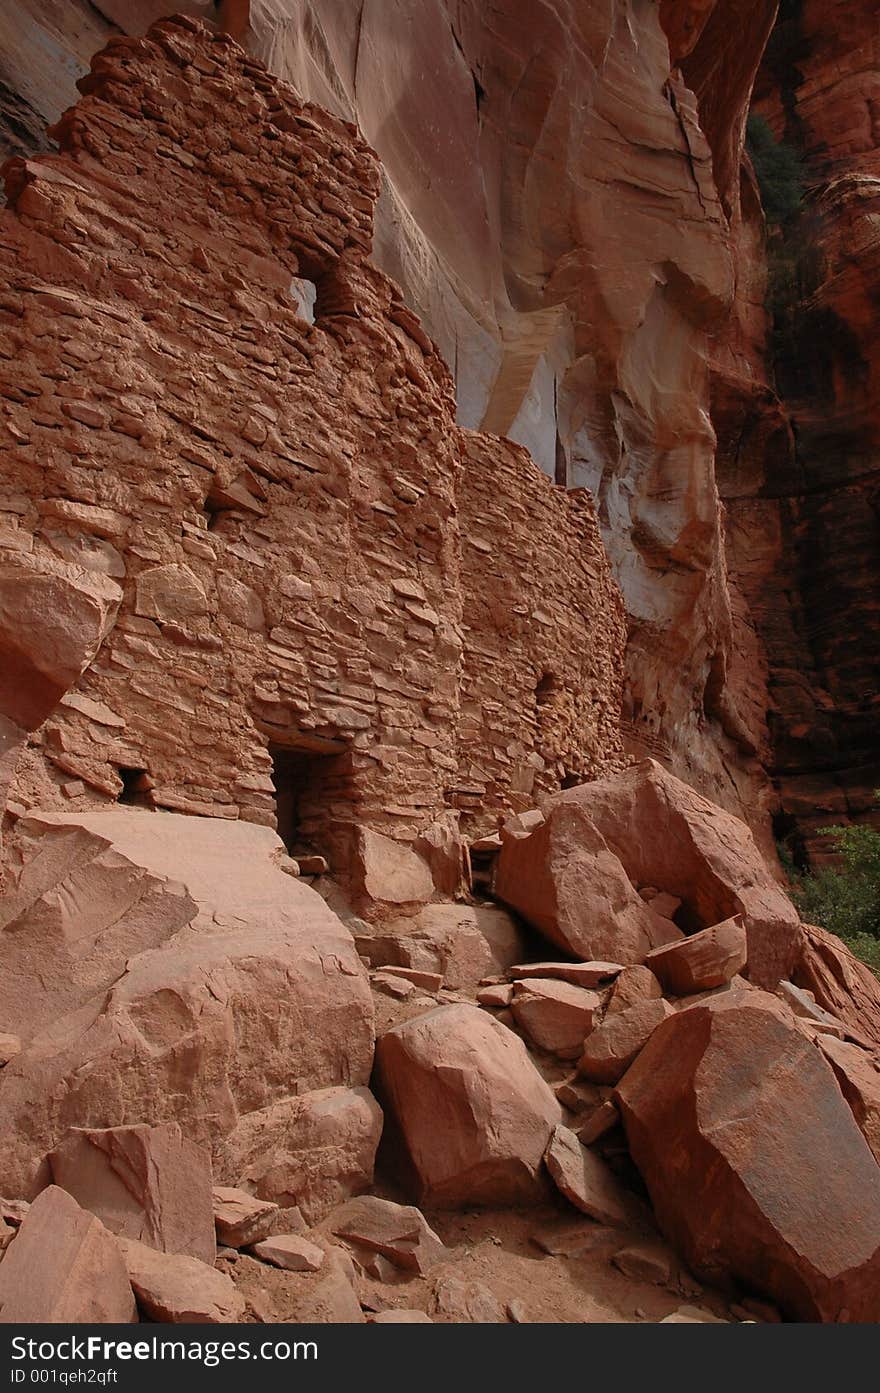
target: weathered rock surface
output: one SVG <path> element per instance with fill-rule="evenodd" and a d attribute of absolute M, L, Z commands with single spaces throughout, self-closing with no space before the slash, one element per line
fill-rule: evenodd
<path fill-rule="evenodd" d="M 880 1314 L 880 1171 L 825 1061 L 773 997 L 753 991 L 746 996 L 719 996 L 676 1014 L 662 1024 L 615 1090 L 632 1154 L 648 1187 L 658 1223 L 697 1275 L 720 1284 L 734 1279 L 771 1298 L 793 1319 L 872 1321 Z"/>
<path fill-rule="evenodd" d="M 252 1253 L 261 1260 L 285 1270 L 300 1272 L 317 1272 L 322 1266 L 325 1259 L 324 1250 L 300 1235 L 286 1235 L 281 1234 L 256 1242 L 252 1247 Z"/>
<path fill-rule="evenodd" d="M 650 885 L 681 898 L 691 917 L 693 928 L 705 928 L 741 914 L 748 940 L 749 975 L 759 986 L 774 987 L 781 977 L 790 976 L 804 944 L 796 911 L 771 875 L 746 825 L 667 772 L 654 760 L 646 760 L 615 776 L 559 793 L 551 808 L 573 804 L 583 809 L 635 885 Z"/>
<path fill-rule="evenodd" d="M 589 1080 L 601 1084 L 613 1084 L 618 1082 L 649 1040 L 655 1029 L 673 1012 L 666 1000 L 654 999 L 638 1002 L 624 1010 L 610 1014 L 585 1040 L 578 1066 L 579 1073 Z"/>
<path fill-rule="evenodd" d="M 653 951 L 647 956 L 645 964 L 655 975 L 668 992 L 677 996 L 684 996 L 723 985 L 739 973 L 746 964 L 748 951 L 745 929 L 741 919 L 737 916 L 692 935 L 680 942 Z"/>
<path fill-rule="evenodd" d="M 515 965 L 508 970 L 508 975 L 511 979 L 522 980 L 533 978 L 557 979 L 583 988 L 594 988 L 615 978 L 624 970 L 620 963 L 586 962 L 569 963 L 565 962 L 550 961 Z"/>
<path fill-rule="evenodd" d="M 213 1209 L 217 1240 L 224 1245 L 235 1248 L 244 1247 L 260 1241 L 274 1231 L 276 1216 L 280 1213 L 279 1206 L 272 1202 L 257 1199 L 252 1195 L 235 1187 L 223 1186 L 213 1186 Z"/>
<path fill-rule="evenodd" d="M 113 624 L 122 596 L 122 588 L 111 579 L 47 561 L 42 564 L 17 552 L 11 565 L 5 552 L 0 565 L 0 712 L 24 730 L 36 730 L 94 658 Z"/>
<path fill-rule="evenodd" d="M 151 1320 L 175 1324 L 230 1323 L 241 1321 L 245 1314 L 245 1300 L 237 1291 L 230 1277 L 197 1259 L 183 1255 L 160 1252 L 135 1240 L 120 1237 L 119 1242 L 129 1278 L 140 1308 Z"/>
<path fill-rule="evenodd" d="M 506 1323 L 507 1315 L 498 1297 L 485 1283 L 468 1278 L 458 1273 L 453 1272 L 444 1274 L 435 1282 L 432 1308 L 435 1314 L 439 1314 L 456 1323 Z"/>
<path fill-rule="evenodd" d="M 6 1186 L 24 1195 L 32 1193 L 40 1162 L 73 1125 L 93 1128 L 116 1127 L 133 1115 L 146 1124 L 179 1121 L 190 1141 L 207 1147 L 234 1128 L 242 1117 L 296 1091 L 367 1082 L 372 1056 L 372 1006 L 367 980 L 350 936 L 314 891 L 282 873 L 273 862 L 282 846 L 273 832 L 250 824 L 122 809 L 104 812 L 32 815 L 26 822 L 23 866 L 18 881 L 46 886 L 33 915 L 20 915 L 15 932 L 0 936 L 0 966 L 8 953 L 16 973 L 1 974 L 0 1011 L 14 1013 L 25 982 L 36 1031 L 0 1074 L 0 1101 L 7 1121 L 0 1147 Z M 101 971 L 101 943 L 109 936 L 103 980 L 83 1005 L 51 1019 L 67 972 L 97 984 Z M 144 952 L 116 926 L 116 916 L 135 900 L 134 930 L 144 923 Z M 86 851 L 84 878 L 71 877 L 70 844 Z M 41 974 L 25 977 L 28 942 L 42 965 Z M 146 886 L 144 918 L 138 920 L 135 882 Z M 59 925 L 50 936 L 44 932 L 43 902 Z M 96 880 L 93 852 L 96 841 L 103 848 Z"/>
<path fill-rule="evenodd" d="M 734 636 L 713 466 L 715 441 L 709 420 L 708 334 L 724 327 L 733 289 L 730 246 L 739 215 L 739 169 L 747 96 L 775 10 L 771 0 L 694 5 L 675 0 L 632 13 L 623 3 L 556 3 L 523 21 L 521 6 L 507 0 L 487 12 L 472 0 L 455 6 L 396 0 L 392 11 L 316 0 L 307 13 L 274 0 L 212 6 L 196 0 L 185 8 L 215 18 L 300 92 L 359 126 L 384 163 L 384 185 L 377 215 L 375 257 L 398 279 L 456 377 L 459 420 L 522 440 L 548 474 L 614 499 L 604 517 L 608 546 L 627 597 L 631 629 L 627 737 L 633 751 L 666 752 L 680 772 L 696 776 L 746 810 L 759 778 L 753 754 L 738 741 Z M 14 152 L 39 149 L 40 113 L 54 121 L 74 98 L 72 81 L 109 30 L 105 20 L 81 0 L 52 15 L 29 0 L 3 31 Z M 113 21 L 128 33 L 140 33 L 155 15 L 176 5 L 112 5 Z M 734 699 L 714 704 L 701 700 L 710 666 Z M 442 140 L 432 117 L 444 111 Z"/>
<path fill-rule="evenodd" d="M 570 800 L 554 803 L 545 822 L 526 837 L 506 840 L 499 855 L 495 880 L 495 893 L 549 939 L 568 952 L 586 959 L 604 959 L 628 963 L 641 962 L 651 949 L 682 935 L 675 925 L 656 916 L 636 892 L 618 855 L 606 842 L 590 817 L 586 795 L 582 804 Z"/>
<path fill-rule="evenodd" d="M 218 1177 L 249 1189 L 259 1197 L 284 1207 L 298 1205 L 307 1223 L 314 1224 L 342 1200 L 370 1187 L 383 1123 L 382 1111 L 368 1089 L 335 1087 L 285 1098 L 243 1116 L 234 1130 L 217 1146 L 216 1167 Z"/>
<path fill-rule="evenodd" d="M 516 984 L 510 1008 L 516 1022 L 534 1044 L 563 1058 L 573 1059 L 579 1056 L 585 1038 L 593 1028 L 594 1018 L 601 1005 L 601 999 L 598 994 L 567 982 L 537 977 Z"/>
<path fill-rule="evenodd" d="M 792 839 L 793 848 L 822 860 L 829 848 L 818 829 L 842 821 L 880 823 L 872 792 L 880 783 L 876 733 L 878 710 L 876 671 L 880 640 L 880 609 L 876 562 L 877 453 L 880 442 L 880 399 L 873 306 L 880 272 L 877 229 L 880 134 L 876 121 L 878 40 L 872 0 L 808 2 L 781 9 L 756 85 L 755 110 L 801 160 L 809 196 L 785 231 L 786 267 L 774 280 L 779 317 L 772 345 L 775 384 L 791 422 L 791 446 L 746 452 L 750 466 L 739 474 L 742 543 L 758 594 L 754 605 L 770 671 L 772 762 L 782 810 L 780 826 Z M 747 430 L 756 439 L 753 413 Z M 789 291 L 777 293 L 783 277 Z"/>
<path fill-rule="evenodd" d="M 622 1011 L 640 1002 L 662 997 L 662 988 L 656 977 L 649 968 L 643 965 L 633 965 L 624 969 L 615 982 L 608 1000 L 606 1014 L 612 1014 L 618 1011 Z"/>
<path fill-rule="evenodd" d="M 80 1207 L 69 1194 L 55 1186 L 50 1186 L 37 1197 L 22 1221 L 17 1235 L 0 1262 L 0 1323 L 124 1323 L 136 1320 L 135 1302 L 118 1242 L 97 1218 Z"/>
<path fill-rule="evenodd" d="M 421 1310 L 415 1309 L 399 1308 L 377 1312 L 373 1317 L 372 1323 L 433 1323 L 431 1317 Z"/>
<path fill-rule="evenodd" d="M 812 992 L 817 1003 L 852 1030 L 865 1037 L 876 1046 L 880 1046 L 880 982 L 870 968 L 858 960 L 839 938 L 817 926 L 807 925 L 804 929 L 804 948 L 792 976 L 796 984 Z"/>
<path fill-rule="evenodd" d="M 154 1127 L 138 1126 L 97 1130 L 73 1129 L 48 1158 L 53 1182 L 72 1195 L 83 1208 L 96 1215 L 114 1234 L 136 1239 L 163 1252 L 184 1253 L 212 1265 L 216 1257 L 210 1154 L 186 1139 L 175 1122 Z"/>
<path fill-rule="evenodd" d="M 440 1007 L 387 1031 L 377 1042 L 377 1080 L 387 1120 L 396 1126 L 398 1159 L 410 1168 L 410 1181 L 422 1206 L 446 1208 L 469 1204 L 501 1205 L 532 1200 L 540 1193 L 541 1162 L 552 1130 L 562 1116 L 559 1104 L 530 1061 L 521 1040 L 478 1008 L 462 1004 Z"/>
<path fill-rule="evenodd" d="M 298 1297 L 289 1313 L 289 1319 L 301 1324 L 326 1323 L 365 1323 L 365 1318 L 352 1283 L 350 1258 L 338 1251 L 328 1253 L 320 1272 L 314 1279 L 310 1278 L 306 1290 Z"/>
<path fill-rule="evenodd" d="M 525 947 L 524 935 L 514 919 L 503 909 L 494 905 L 431 904 L 410 919 L 392 919 L 371 935 L 357 935 L 356 946 L 373 966 L 399 966 L 441 973 L 446 986 L 452 989 L 475 987 L 483 977 L 504 973 L 523 955 Z"/>
<path fill-rule="evenodd" d="M 843 1094 L 876 1160 L 880 1163 L 880 1072 L 876 1058 L 856 1045 L 824 1035 L 818 1042 L 821 1051 L 830 1064 Z"/>
<path fill-rule="evenodd" d="M 450 1255 L 441 1240 L 417 1208 L 404 1206 L 373 1196 L 363 1196 L 349 1201 L 335 1212 L 328 1221 L 333 1233 L 371 1251 L 381 1253 L 396 1267 L 423 1275 Z"/>
<path fill-rule="evenodd" d="M 563 1125 L 555 1127 L 545 1158 L 548 1170 L 559 1189 L 572 1204 L 598 1222 L 615 1227 L 627 1227 L 631 1221 L 633 1209 L 619 1183 L 605 1163 L 580 1143 L 576 1135 Z"/>

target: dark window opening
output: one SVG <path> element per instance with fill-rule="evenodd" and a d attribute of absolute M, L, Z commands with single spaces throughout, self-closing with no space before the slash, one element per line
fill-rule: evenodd
<path fill-rule="evenodd" d="M 131 767 L 118 767 L 117 772 L 122 782 L 122 788 L 117 798 L 117 802 L 121 804 L 153 808 L 152 791 L 153 784 L 145 768 Z"/>
<path fill-rule="evenodd" d="M 537 706 L 542 706 L 548 704 L 559 688 L 558 680 L 554 673 L 546 672 L 542 676 L 536 686 L 535 693 L 535 698 Z"/>

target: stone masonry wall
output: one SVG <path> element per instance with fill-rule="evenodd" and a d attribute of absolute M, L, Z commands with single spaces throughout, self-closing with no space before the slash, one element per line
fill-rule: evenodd
<path fill-rule="evenodd" d="M 294 785 L 299 842 L 341 857 L 355 823 L 410 841 L 462 802 L 461 789 L 480 779 L 479 814 L 490 820 L 529 792 L 523 770 L 534 769 L 537 787 L 555 787 L 564 769 L 599 771 L 617 760 L 623 624 L 589 504 L 553 488 L 519 447 L 458 430 L 449 374 L 392 283 L 369 263 L 378 164 L 353 127 L 305 103 L 227 38 L 180 18 L 158 23 L 144 39 L 114 39 L 81 84 L 84 95 L 52 131 L 62 153 L 6 165 L 8 208 L 0 217 L 0 480 L 0 569 L 103 577 L 123 589 L 118 618 L 81 679 L 29 741 L 12 788 L 13 806 L 80 806 L 116 799 L 274 825 L 278 777 Z M 474 564 L 482 545 L 495 548 L 492 565 Z"/>
<path fill-rule="evenodd" d="M 620 755 L 620 682 L 624 659 L 625 625 L 622 599 L 610 575 L 589 491 L 552 486 L 523 448 L 487 435 L 466 435 L 459 499 L 463 526 L 461 558 L 465 637 L 458 753 L 465 824 L 487 831 L 493 811 L 502 806 L 519 811 L 534 806 L 539 794 L 596 777 Z"/>

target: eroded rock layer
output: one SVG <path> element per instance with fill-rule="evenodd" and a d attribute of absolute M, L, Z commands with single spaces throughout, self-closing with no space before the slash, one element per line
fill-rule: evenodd
<path fill-rule="evenodd" d="M 801 212 L 771 246 L 769 292 L 776 311 L 775 333 L 767 348 L 781 402 L 755 385 L 716 393 L 717 427 L 725 442 L 719 478 L 732 513 L 733 565 L 742 579 L 767 649 L 770 691 L 770 758 L 784 813 L 778 829 L 821 856 L 824 846 L 816 831 L 830 822 L 878 819 L 872 793 L 880 784 L 877 732 L 880 623 L 878 452 L 880 448 L 880 392 L 876 340 L 876 308 L 880 270 L 877 213 L 880 196 L 880 41 L 874 4 L 783 3 L 757 84 L 755 109 L 802 162 L 806 193 Z"/>

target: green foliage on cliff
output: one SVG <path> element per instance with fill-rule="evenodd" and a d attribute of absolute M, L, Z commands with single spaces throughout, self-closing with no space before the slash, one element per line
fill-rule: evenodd
<path fill-rule="evenodd" d="M 767 220 L 772 226 L 780 227 L 797 214 L 801 207 L 804 193 L 804 168 L 800 155 L 794 146 L 784 140 L 777 141 L 767 121 L 762 117 L 752 114 L 747 118 L 747 149 L 755 171 Z"/>
<path fill-rule="evenodd" d="M 826 867 L 795 877 L 792 896 L 804 920 L 818 924 L 842 938 L 854 953 L 880 974 L 880 831 L 865 825 L 843 827 L 838 825 L 820 829 L 821 833 L 831 837 L 840 862 L 838 867 Z M 874 795 L 880 803 L 880 789 Z"/>

